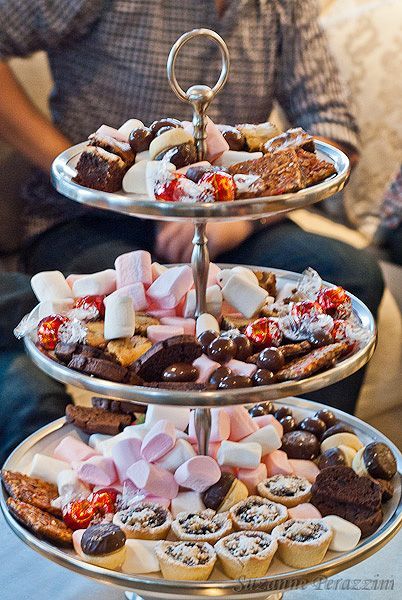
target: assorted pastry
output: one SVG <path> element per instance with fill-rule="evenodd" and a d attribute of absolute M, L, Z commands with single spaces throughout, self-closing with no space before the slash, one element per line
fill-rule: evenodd
<path fill-rule="evenodd" d="M 171 118 L 163 118 L 154 122 L 148 127 L 136 119 L 130 119 L 117 130 L 104 124 L 88 138 L 88 144 L 79 156 L 73 181 L 82 186 L 106 192 L 119 192 L 143 196 L 159 201 L 186 202 L 223 202 L 246 198 L 277 195 L 295 192 L 316 184 L 336 174 L 336 170 L 333 164 L 319 158 L 315 152 L 314 138 L 300 128 L 290 129 L 282 134 L 273 123 L 226 125 L 217 125 L 207 116 L 206 133 L 206 159 L 198 162 L 192 123 Z"/>
<path fill-rule="evenodd" d="M 302 568 L 313 566 L 325 560 L 327 551 L 344 552 L 356 548 L 361 538 L 373 534 L 383 522 L 383 505 L 392 498 L 397 464 L 391 448 L 383 442 L 364 443 L 349 425 L 339 420 L 331 410 L 323 409 L 302 418 L 289 407 L 268 402 L 251 406 L 236 406 L 211 409 L 211 431 L 208 455 L 199 455 L 193 411 L 188 408 L 158 405 L 144 406 L 94 397 L 91 407 L 69 405 L 65 412 L 69 430 L 47 454 L 35 453 L 27 473 L 2 470 L 3 486 L 9 495 L 7 506 L 14 517 L 37 536 L 57 545 L 71 547 L 84 562 L 130 574 L 161 573 L 166 579 L 207 580 L 216 565 L 230 579 L 264 577 L 274 557 L 289 567 Z"/>
<path fill-rule="evenodd" d="M 32 287 L 40 303 L 15 331 L 18 336 L 33 333 L 40 349 L 69 368 L 94 377 L 131 385 L 195 391 L 263 386 L 290 380 L 305 379 L 320 371 L 330 369 L 338 361 L 357 351 L 370 339 L 371 332 L 363 326 L 353 310 L 351 296 L 341 288 L 324 287 L 318 274 L 312 269 L 306 269 L 298 284 L 283 284 L 273 273 L 253 271 L 243 266 L 221 269 L 216 264 L 210 263 L 206 295 L 207 312 L 195 318 L 196 301 L 191 266 L 184 265 L 167 268 L 153 261 L 149 252 L 137 250 L 120 256 L 115 260 L 115 268 L 88 275 L 70 275 L 66 278 L 58 271 L 41 272 L 32 277 Z"/>

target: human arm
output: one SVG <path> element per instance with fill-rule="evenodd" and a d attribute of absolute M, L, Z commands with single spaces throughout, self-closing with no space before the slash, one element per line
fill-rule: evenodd
<path fill-rule="evenodd" d="M 318 5 L 315 0 L 278 0 L 277 5 L 280 36 L 276 85 L 276 97 L 290 122 L 295 126 L 300 126 L 318 138 L 338 146 L 349 156 L 353 166 L 358 160 L 358 128 L 345 86 L 340 79 L 338 70 L 329 50 L 326 37 L 319 24 L 319 14 Z"/>

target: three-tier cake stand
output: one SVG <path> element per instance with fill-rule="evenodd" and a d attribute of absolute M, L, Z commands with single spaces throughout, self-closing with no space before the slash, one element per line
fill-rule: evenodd
<path fill-rule="evenodd" d="M 319 184 L 296 193 L 228 202 L 202 203 L 159 202 L 146 197 L 130 194 L 101 192 L 80 186 L 73 181 L 76 164 L 85 142 L 72 147 L 56 158 L 52 167 L 52 181 L 57 190 L 69 198 L 87 205 L 142 218 L 171 221 L 193 221 L 195 229 L 192 263 L 196 293 L 196 317 L 206 311 L 206 289 L 209 264 L 206 230 L 207 221 L 227 221 L 265 218 L 311 205 L 331 196 L 343 188 L 349 176 L 349 160 L 341 151 L 327 143 L 315 141 L 317 154 L 334 165 L 337 174 Z M 230 581 L 218 572 L 205 582 L 166 581 L 160 576 L 135 576 L 100 568 L 83 562 L 74 555 L 37 538 L 18 523 L 6 509 L 4 489 L 0 501 L 6 520 L 17 535 L 27 544 L 48 558 L 72 570 L 97 580 L 131 590 L 148 600 L 215 596 L 229 598 L 267 597 L 273 591 L 300 586 L 316 578 L 329 576 L 356 564 L 381 548 L 400 528 L 402 521 L 401 484 L 399 472 L 396 477 L 395 493 L 386 510 L 383 524 L 375 534 L 365 539 L 352 551 L 344 553 L 329 553 L 324 562 L 312 568 L 293 570 L 276 561 L 264 578 L 246 581 Z M 320 404 L 290 397 L 328 386 L 350 375 L 364 365 L 374 353 L 376 337 L 375 323 L 369 309 L 357 298 L 352 296 L 353 313 L 368 332 L 367 341 L 359 350 L 330 369 L 306 379 L 244 389 L 187 392 L 141 387 L 111 382 L 75 372 L 56 362 L 39 349 L 30 335 L 25 336 L 26 350 L 36 365 L 50 376 L 60 381 L 109 397 L 147 404 L 161 404 L 191 407 L 196 410 L 195 425 L 200 453 L 207 454 L 210 426 L 210 407 L 252 403 L 270 400 L 289 405 L 300 418 L 321 408 Z M 225 84 L 229 71 L 229 52 L 223 39 L 212 30 L 200 29 L 185 33 L 172 47 L 167 64 L 168 79 L 177 97 L 193 106 L 194 135 L 199 161 L 204 158 L 206 146 L 206 112 L 212 100 Z M 175 65 L 179 50 L 196 36 L 206 36 L 218 44 L 222 57 L 221 73 L 216 86 L 195 85 L 184 91 L 176 80 Z M 71 428 L 62 418 L 38 431 L 21 444 L 6 461 L 5 468 L 25 471 L 35 452 L 50 451 Z M 397 448 L 379 432 L 353 416 L 334 410 L 339 418 L 352 425 L 363 442 L 382 440 L 391 447 L 398 461 L 398 471 L 402 470 L 402 457 Z M 301 276 L 292 272 L 250 266 L 255 269 L 274 271 L 280 286 L 288 282 L 296 285 Z"/>

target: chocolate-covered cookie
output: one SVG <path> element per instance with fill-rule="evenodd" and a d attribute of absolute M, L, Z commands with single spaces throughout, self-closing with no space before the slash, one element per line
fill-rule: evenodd
<path fill-rule="evenodd" d="M 227 142 L 230 150 L 237 151 L 242 151 L 245 147 L 245 138 L 243 134 L 235 127 L 229 125 L 219 124 L 217 126 L 220 131 Z"/>
<path fill-rule="evenodd" d="M 340 433 L 349 433 L 354 434 L 355 432 L 353 428 L 345 423 L 340 421 L 338 421 L 324 432 L 322 436 L 321 441 L 323 441 L 333 435 Z"/>
<path fill-rule="evenodd" d="M 111 523 L 102 523 L 88 527 L 84 532 L 81 539 L 81 546 L 84 553 L 91 556 L 100 556 L 109 554 L 120 549 L 125 545 L 126 537 L 121 528 Z"/>
<path fill-rule="evenodd" d="M 378 479 L 390 480 L 395 474 L 397 470 L 397 465 L 395 457 L 390 448 L 385 444 L 381 442 L 372 442 L 365 446 L 362 456 L 366 470 L 371 477 Z"/>
<path fill-rule="evenodd" d="M 218 482 L 213 485 L 204 492 L 202 497 L 205 507 L 217 511 L 226 496 L 231 488 L 236 478 L 232 473 L 227 472 L 223 472 Z"/>
<path fill-rule="evenodd" d="M 193 163 L 197 161 L 197 154 L 195 144 L 191 142 L 186 142 L 188 143 L 181 144 L 172 148 L 169 148 L 155 156 L 155 160 L 159 161 L 163 159 L 167 160 L 174 165 L 178 169 L 182 168 Z"/>
<path fill-rule="evenodd" d="M 344 454 L 340 448 L 330 448 L 322 453 L 318 458 L 317 465 L 320 470 L 322 470 L 325 468 L 336 466 L 342 466 L 346 465 L 346 460 Z"/>
<path fill-rule="evenodd" d="M 198 378 L 199 372 L 197 368 L 191 364 L 185 363 L 175 363 L 171 365 L 165 369 L 162 375 L 162 380 L 166 382 L 177 382 L 181 383 L 188 382 L 193 382 Z"/>
<path fill-rule="evenodd" d="M 312 433 L 305 431 L 292 431 L 283 435 L 282 441 L 282 445 L 281 449 L 287 453 L 289 459 L 300 459 L 311 460 L 318 456 L 320 449 L 320 444 L 318 438 Z"/>
<path fill-rule="evenodd" d="M 129 143 L 133 151 L 137 153 L 145 151 L 149 149 L 150 144 L 154 137 L 154 135 L 149 128 L 145 127 L 136 128 L 131 131 L 129 135 Z"/>

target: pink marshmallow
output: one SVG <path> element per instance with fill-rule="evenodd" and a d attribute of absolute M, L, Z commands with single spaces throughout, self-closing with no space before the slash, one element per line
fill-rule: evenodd
<path fill-rule="evenodd" d="M 127 476 L 127 469 L 136 462 L 141 459 L 141 445 L 142 443 L 140 439 L 132 437 L 121 440 L 112 446 L 111 453 L 118 475 L 120 481 L 124 481 Z"/>
<path fill-rule="evenodd" d="M 66 280 L 68 284 L 72 289 L 74 282 L 78 280 L 88 276 L 88 274 L 71 274 L 67 276 Z"/>
<path fill-rule="evenodd" d="M 78 529 L 73 532 L 72 536 L 73 546 L 76 553 L 80 558 L 84 558 L 84 553 L 82 549 L 81 544 L 82 537 L 85 531 L 85 529 Z"/>
<path fill-rule="evenodd" d="M 229 439 L 236 442 L 251 434 L 259 429 L 258 425 L 255 421 L 249 414 L 246 408 L 242 406 L 233 406 L 229 407 L 225 407 L 224 409 L 230 417 L 230 435 Z"/>
<path fill-rule="evenodd" d="M 116 290 L 115 294 L 122 296 L 127 296 L 131 298 L 133 302 L 133 307 L 135 311 L 143 311 L 147 309 L 148 303 L 146 298 L 144 285 L 141 283 L 135 283 L 122 287 Z"/>
<path fill-rule="evenodd" d="M 170 499 L 176 498 L 179 486 L 172 473 L 156 465 L 148 463 L 144 460 L 140 460 L 132 465 L 127 471 L 128 478 L 133 482 L 136 487 L 149 493 L 149 494 Z"/>
<path fill-rule="evenodd" d="M 176 311 L 173 307 L 173 309 L 158 309 L 160 308 L 150 307 L 152 308 L 148 308 L 147 313 L 148 315 L 160 320 L 161 318 L 172 317 L 172 318 L 176 316 Z"/>
<path fill-rule="evenodd" d="M 106 458 L 102 456 L 95 456 L 80 464 L 77 474 L 80 480 L 91 485 L 110 486 L 116 481 L 117 475 L 113 460 L 110 458 Z"/>
<path fill-rule="evenodd" d="M 54 450 L 53 455 L 56 459 L 70 463 L 77 461 L 84 461 L 99 454 L 95 450 L 80 440 L 72 436 L 67 436 L 62 439 Z"/>
<path fill-rule="evenodd" d="M 217 127 L 209 117 L 207 117 L 206 131 L 207 137 L 207 149 L 206 158 L 211 162 L 217 159 L 221 154 L 229 149 L 229 145 Z"/>
<path fill-rule="evenodd" d="M 215 370 L 221 366 L 220 364 L 210 359 L 203 353 L 200 357 L 193 361 L 193 365 L 198 369 L 199 373 L 198 380 L 197 378 L 197 383 L 207 383 L 211 375 Z"/>
<path fill-rule="evenodd" d="M 148 287 L 152 282 L 152 260 L 149 252 L 142 250 L 135 251 L 123 254 L 117 257 L 115 261 L 116 275 L 117 288 L 121 288 L 136 283 L 141 283 Z"/>
<path fill-rule="evenodd" d="M 96 133 L 100 135 L 101 136 L 108 136 L 122 142 L 128 142 L 128 137 L 126 136 L 121 132 L 114 128 L 104 124 L 103 124 L 97 129 Z"/>
<path fill-rule="evenodd" d="M 202 493 L 203 492 L 218 481 L 221 476 L 221 471 L 215 460 L 208 456 L 195 456 L 184 463 L 177 469 L 174 476 L 177 484 L 185 488 Z"/>
<path fill-rule="evenodd" d="M 182 327 L 185 335 L 195 335 L 195 330 L 196 326 L 195 319 L 190 318 L 178 317 L 162 317 L 160 320 L 161 324 L 164 325 L 176 327 Z"/>
<path fill-rule="evenodd" d="M 176 327 L 165 325 L 152 325 L 147 328 L 147 336 L 150 341 L 154 344 L 172 337 L 185 334 L 183 327 Z"/>
<path fill-rule="evenodd" d="M 221 270 L 219 266 L 214 263 L 210 263 L 209 268 L 207 282 L 207 288 L 209 287 L 217 284 L 217 277 Z"/>
<path fill-rule="evenodd" d="M 257 494 L 257 485 L 263 480 L 267 478 L 267 468 L 264 463 L 260 463 L 257 468 L 253 469 L 238 469 L 237 478 L 245 484 L 248 490 L 249 495 L 253 495 Z"/>
<path fill-rule="evenodd" d="M 279 421 L 272 415 L 270 414 L 266 414 L 268 415 L 263 415 L 258 417 L 254 417 L 254 421 L 258 424 L 259 428 L 263 428 L 267 425 L 272 425 L 276 430 L 278 434 L 282 439 L 283 435 L 283 427 Z"/>
<path fill-rule="evenodd" d="M 288 459 L 295 475 L 306 478 L 310 483 L 314 483 L 317 476 L 319 472 L 319 469 L 315 463 L 309 460 L 295 459 Z"/>
<path fill-rule="evenodd" d="M 188 265 L 176 267 L 170 268 L 154 281 L 148 290 L 147 294 L 152 303 L 159 308 L 167 309 L 176 307 L 191 287 L 193 282 L 192 268 Z"/>
<path fill-rule="evenodd" d="M 230 473 L 236 476 L 237 472 L 237 469 L 234 467 L 227 465 L 221 465 L 220 468 L 222 473 Z"/>
<path fill-rule="evenodd" d="M 173 424 L 165 419 L 162 419 L 154 424 L 150 431 L 145 436 L 142 442 L 141 453 L 142 458 L 150 462 L 154 462 L 161 458 L 174 447 L 176 440 L 176 431 Z"/>
<path fill-rule="evenodd" d="M 230 419 L 228 414 L 221 408 L 211 408 L 211 423 L 210 442 L 213 443 L 228 439 L 230 434 Z M 196 435 L 194 423 L 195 411 L 192 411 L 190 415 L 189 430 L 189 440 L 195 442 L 196 442 Z"/>
<path fill-rule="evenodd" d="M 310 503 L 302 503 L 292 508 L 289 508 L 288 511 L 289 519 L 321 519 L 322 515 L 315 506 Z"/>
<path fill-rule="evenodd" d="M 254 364 L 241 361 L 235 359 L 231 359 L 225 366 L 226 366 L 231 370 L 233 374 L 238 375 L 249 377 L 251 378 L 257 370 L 257 366 Z"/>
<path fill-rule="evenodd" d="M 189 165 L 187 165 L 181 168 L 177 169 L 176 173 L 180 173 L 187 174 L 185 173 L 189 170 L 188 169 L 196 166 L 200 166 L 211 167 L 211 164 L 207 161 L 200 161 Z"/>
<path fill-rule="evenodd" d="M 274 475 L 280 474 L 284 474 L 289 475 L 293 474 L 293 469 L 287 456 L 285 452 L 281 450 L 275 450 L 263 458 L 263 460 L 267 468 L 267 476 L 270 477 Z"/>

